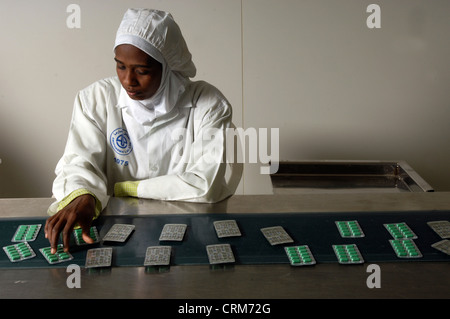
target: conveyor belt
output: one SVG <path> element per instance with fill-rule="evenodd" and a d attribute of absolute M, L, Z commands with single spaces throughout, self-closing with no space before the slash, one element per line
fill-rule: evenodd
<path fill-rule="evenodd" d="M 450 257 L 430 246 L 441 239 L 426 223 L 437 220 L 450 220 L 450 211 L 415 212 L 306 213 L 222 214 L 197 214 L 122 216 L 102 216 L 93 224 L 97 227 L 101 239 L 114 223 L 135 224 L 135 230 L 125 243 L 102 243 L 86 246 L 76 246 L 74 240 L 71 247 L 71 253 L 75 259 L 56 265 L 49 265 L 38 250 L 49 246 L 49 242 L 44 236 L 43 226 L 36 241 L 29 242 L 37 257 L 17 263 L 11 263 L 4 252 L 0 253 L 0 268 L 42 268 L 65 267 L 72 263 L 84 266 L 87 249 L 111 245 L 114 249 L 112 266 L 142 266 L 147 246 L 168 245 L 172 246 L 171 265 L 209 264 L 205 246 L 210 244 L 227 243 L 231 245 L 237 264 L 254 264 L 289 263 L 283 246 L 294 245 L 308 245 L 318 263 L 331 263 L 338 262 L 331 246 L 337 244 L 356 244 L 366 263 L 386 262 L 431 261 L 450 261 Z M 392 237 L 386 229 L 384 223 L 406 222 L 418 237 L 415 242 L 424 257 L 413 259 L 401 259 L 397 257 L 389 242 Z M 45 218 L 9 218 L 0 220 L 0 242 L 2 247 L 12 244 L 11 240 L 18 226 L 24 224 L 45 224 Z M 294 240 L 293 244 L 271 246 L 261 233 L 261 227 L 282 226 Z M 159 237 L 163 226 L 170 223 L 178 223 L 187 224 L 187 230 L 183 242 L 160 242 Z M 228 238 L 217 238 L 212 222 L 226 219 L 235 219 L 242 233 L 242 237 Z M 366 235 L 362 238 L 341 238 L 335 223 L 341 220 L 357 220 Z"/>

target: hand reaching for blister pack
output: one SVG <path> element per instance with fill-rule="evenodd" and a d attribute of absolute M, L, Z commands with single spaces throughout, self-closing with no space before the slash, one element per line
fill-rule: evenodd
<path fill-rule="evenodd" d="M 90 195 L 86 194 L 75 198 L 72 202 L 46 221 L 45 228 L 45 237 L 49 240 L 51 248 L 51 252 L 53 255 L 56 251 L 60 235 L 62 233 L 64 251 L 68 252 L 69 248 L 70 236 L 75 226 L 78 225 L 82 228 L 82 238 L 87 243 L 92 243 L 93 239 L 89 235 L 92 221 L 95 216 L 95 198 Z"/>

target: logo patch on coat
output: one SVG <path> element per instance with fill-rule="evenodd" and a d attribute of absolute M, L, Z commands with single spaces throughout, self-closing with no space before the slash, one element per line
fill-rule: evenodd
<path fill-rule="evenodd" d="M 110 138 L 110 144 L 116 153 L 120 155 L 128 155 L 132 150 L 133 149 L 132 144 L 127 131 L 126 130 L 121 128 L 117 128 L 111 133 Z"/>

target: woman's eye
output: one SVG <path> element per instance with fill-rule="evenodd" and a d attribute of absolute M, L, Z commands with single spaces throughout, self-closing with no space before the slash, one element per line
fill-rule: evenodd
<path fill-rule="evenodd" d="M 147 70 L 141 69 L 137 69 L 136 72 L 138 75 L 148 75 L 149 73 L 149 71 Z"/>

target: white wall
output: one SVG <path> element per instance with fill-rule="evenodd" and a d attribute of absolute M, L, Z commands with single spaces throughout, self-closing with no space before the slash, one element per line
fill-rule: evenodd
<path fill-rule="evenodd" d="M 405 160 L 428 182 L 437 190 L 450 191 L 450 149 L 448 145 L 450 130 L 448 123 L 450 116 L 450 2 L 446 0 L 186 0 L 144 1 L 96 0 L 42 0 L 38 1 L 2 0 L 0 4 L 0 60 L 2 64 L 0 78 L 0 197 L 50 197 L 54 168 L 63 151 L 76 92 L 96 80 L 114 74 L 112 47 L 116 30 L 126 7 L 150 7 L 171 11 L 182 29 L 198 69 L 197 79 L 206 80 L 220 88 L 234 106 L 234 123 L 245 128 L 280 128 L 280 159 L 356 159 Z M 268 177 L 258 175 L 259 165 L 247 165 L 239 192 L 248 194 L 268 192 Z M 379 4 L 381 9 L 381 29 L 368 29 L 366 7 L 373 2 Z M 81 6 L 81 29 L 68 29 L 66 7 L 73 2 Z"/>

